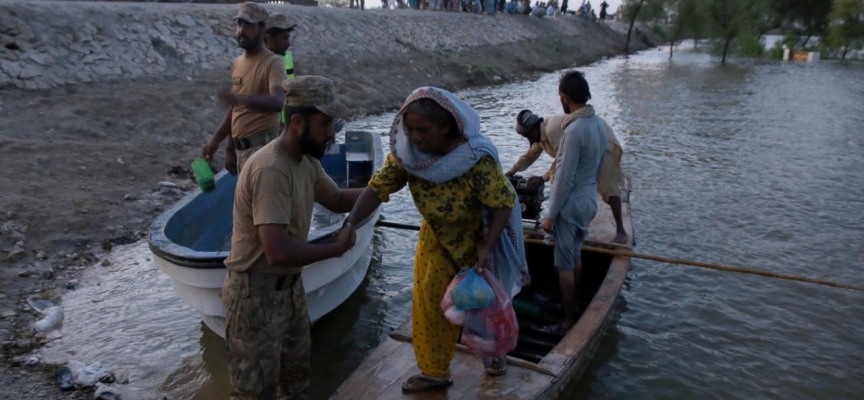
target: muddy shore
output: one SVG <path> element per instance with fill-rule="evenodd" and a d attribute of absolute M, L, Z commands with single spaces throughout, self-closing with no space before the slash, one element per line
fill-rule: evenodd
<path fill-rule="evenodd" d="M 111 268 L 104 256 L 115 245 L 140 241 L 153 218 L 195 188 L 188 167 L 217 125 L 223 112 L 214 101 L 215 94 L 226 84 L 228 64 L 239 52 L 231 36 L 232 5 L 200 4 L 47 2 L 15 3 L 0 1 L 0 155 L 0 276 L 0 340 L 2 347 L 0 373 L 1 398 L 75 398 L 83 392 L 60 393 L 49 378 L 51 367 L 27 367 L 19 365 L 34 348 L 51 339 L 33 333 L 29 324 L 41 317 L 23 301 L 27 295 L 53 289 L 74 290 L 77 279 L 85 268 Z M 321 74 L 335 79 L 339 97 L 359 116 L 396 108 L 412 89 L 433 84 L 452 90 L 517 80 L 621 54 L 626 26 L 615 23 L 602 25 L 574 18 L 540 19 L 521 16 L 483 16 L 403 10 L 365 11 L 268 5 L 270 12 L 283 12 L 300 25 L 291 40 L 299 74 Z M 641 29 L 631 45 L 635 51 L 659 44 L 659 39 Z"/>

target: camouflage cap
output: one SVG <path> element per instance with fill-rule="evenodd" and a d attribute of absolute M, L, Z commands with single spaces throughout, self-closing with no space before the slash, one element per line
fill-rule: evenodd
<path fill-rule="evenodd" d="M 299 76 L 294 79 L 290 79 L 283 81 L 282 85 L 285 92 L 285 106 L 306 107 L 314 107 L 332 118 L 346 118 L 350 113 L 348 108 L 336 99 L 333 81 L 325 77 L 319 76 Z"/>
<path fill-rule="evenodd" d="M 265 22 L 268 17 L 268 11 L 258 4 L 253 2 L 244 2 L 239 4 L 238 13 L 233 19 L 236 20 L 240 19 L 248 22 L 254 24 Z"/>
<path fill-rule="evenodd" d="M 270 15 L 266 22 L 266 27 L 269 29 L 273 28 L 291 31 L 296 27 L 296 24 L 290 24 L 286 16 L 280 13 Z"/>

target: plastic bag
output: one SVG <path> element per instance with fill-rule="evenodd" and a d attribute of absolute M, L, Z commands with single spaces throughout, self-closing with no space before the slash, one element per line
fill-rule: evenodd
<path fill-rule="evenodd" d="M 452 293 L 459 283 L 464 279 L 466 271 L 462 270 L 457 274 L 448 286 L 442 299 L 440 306 L 444 312 L 445 318 L 451 323 L 458 326 L 463 325 L 466 317 L 465 312 L 457 309 L 452 300 Z"/>
<path fill-rule="evenodd" d="M 469 268 L 460 272 L 451 284 L 452 285 L 461 274 L 462 279 L 456 283 L 450 297 L 457 310 L 463 311 L 488 308 L 495 304 L 495 295 L 494 291 L 487 281 L 473 268 Z"/>
<path fill-rule="evenodd" d="M 491 273 L 489 269 L 485 269 L 481 276 L 486 280 L 494 292 L 496 302 L 490 307 L 465 311 L 465 318 L 461 340 L 476 356 L 484 358 L 497 358 L 502 357 L 515 348 L 518 340 L 518 324 L 511 300 L 503 286 Z"/>

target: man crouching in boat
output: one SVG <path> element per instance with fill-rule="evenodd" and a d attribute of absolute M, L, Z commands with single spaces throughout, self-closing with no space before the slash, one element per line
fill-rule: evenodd
<path fill-rule="evenodd" d="M 314 201 L 337 213 L 349 212 L 363 189 L 340 190 L 325 172 L 319 160 L 335 137 L 333 119 L 347 115 L 347 108 L 336 100 L 332 80 L 317 76 L 306 76 L 284 81 L 286 126 L 280 136 L 256 152 L 241 169 L 234 200 L 231 252 L 224 264 L 230 271 L 221 292 L 227 315 L 226 338 L 231 399 L 276 399 L 280 387 L 284 398 L 305 400 L 310 378 L 310 324 L 301 273 L 304 266 L 326 259 L 341 256 L 355 244 L 354 227 L 348 224 L 338 233 L 335 242 L 324 244 L 307 244 Z"/>
<path fill-rule="evenodd" d="M 523 110 L 518 114 L 516 129 L 517 133 L 529 141 L 530 147 L 504 175 L 511 177 L 517 173 L 525 170 L 535 162 L 543 152 L 552 157 L 556 157 L 563 133 L 563 123 L 569 117 L 566 113 L 553 115 L 543 119 L 529 110 Z M 621 174 L 620 165 L 623 152 L 611 126 L 603 120 L 607 135 L 606 149 L 597 183 L 598 192 L 611 209 L 616 225 L 617 232 L 613 242 L 618 243 L 626 243 L 628 238 L 622 219 L 622 200 L 619 182 Z M 553 160 L 549 170 L 541 176 L 530 177 L 527 182 L 529 189 L 538 187 L 544 182 L 553 182 L 557 163 Z"/>
<path fill-rule="evenodd" d="M 554 263 L 559 272 L 559 278 L 565 311 L 564 327 L 568 329 L 575 324 L 576 290 L 581 268 L 581 249 L 583 241 L 588 235 L 588 228 L 597 211 L 596 193 L 598 176 L 606 147 L 607 136 L 603 120 L 595 114 L 594 108 L 586 103 L 591 97 L 588 84 L 581 72 L 572 71 L 563 75 L 559 84 L 559 97 L 567 117 L 563 123 L 563 134 L 557 154 L 554 181 L 551 192 L 549 211 L 542 228 L 554 236 Z"/>

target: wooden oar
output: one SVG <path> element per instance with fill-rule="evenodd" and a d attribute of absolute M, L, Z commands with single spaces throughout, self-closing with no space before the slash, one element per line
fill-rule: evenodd
<path fill-rule="evenodd" d="M 811 283 L 859 291 L 864 291 L 864 286 L 846 284 L 819 279 L 792 275 L 746 268 L 727 266 L 682 259 L 670 258 L 638 253 L 632 251 L 614 250 L 591 246 L 582 246 L 583 251 L 601 254 L 634 258 L 644 259 L 674 264 L 684 265 L 730 272 L 749 274 L 762 276 L 786 280 Z M 525 242 L 530 243 L 547 245 L 543 240 L 526 238 Z"/>

